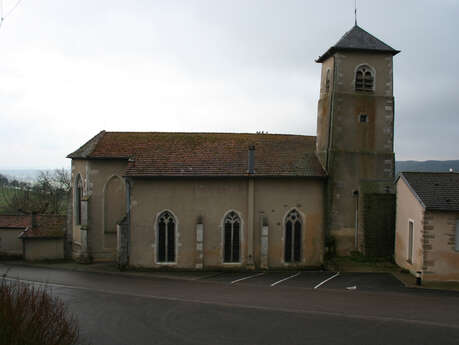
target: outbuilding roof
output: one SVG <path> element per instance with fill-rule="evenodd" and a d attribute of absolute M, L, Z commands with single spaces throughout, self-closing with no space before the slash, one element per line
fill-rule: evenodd
<path fill-rule="evenodd" d="M 24 215 L 0 215 L 0 228 L 7 229 L 25 229 L 20 235 L 20 238 L 59 238 L 64 237 L 66 221 L 66 217 L 59 215 L 35 215 L 28 214 Z"/>
<path fill-rule="evenodd" d="M 402 172 L 399 177 L 404 180 L 424 207 L 429 210 L 448 211 L 459 211 L 459 173 L 419 172 Z"/>
<path fill-rule="evenodd" d="M 345 33 L 343 37 L 333 46 L 327 50 L 324 54 L 317 59 L 316 62 L 322 62 L 324 61 L 338 51 L 355 51 L 378 52 L 386 52 L 396 56 L 400 51 L 394 49 L 388 45 L 366 31 L 357 25 L 355 25 L 352 29 Z"/>
<path fill-rule="evenodd" d="M 147 177 L 156 176 L 248 176 L 248 152 L 249 146 L 254 146 L 255 176 L 281 176 L 322 177 L 327 176 L 315 153 L 315 146 L 316 137 L 310 136 L 274 134 L 216 133 L 138 132 L 108 132 L 102 131 L 76 151 L 70 154 L 67 158 L 78 159 L 127 159 L 128 163 L 126 171 L 127 176 Z"/>
<path fill-rule="evenodd" d="M 29 215 L 0 215 L 0 228 L 22 229 L 24 229 L 28 226 L 29 226 L 31 220 Z"/>
<path fill-rule="evenodd" d="M 32 219 L 33 216 L 27 216 L 29 220 L 29 224 L 25 231 L 21 233 L 20 238 L 63 238 L 65 233 L 66 217 L 59 215 L 36 215 L 34 222 Z"/>

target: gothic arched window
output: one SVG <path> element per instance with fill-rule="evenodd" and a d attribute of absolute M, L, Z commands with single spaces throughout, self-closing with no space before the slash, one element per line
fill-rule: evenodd
<path fill-rule="evenodd" d="M 81 219 L 82 211 L 81 204 L 83 196 L 83 185 L 81 177 L 82 176 L 78 174 L 75 182 L 74 191 L 75 214 L 75 222 L 77 225 L 81 225 Z"/>
<path fill-rule="evenodd" d="M 176 221 L 173 215 L 169 211 L 165 211 L 158 217 L 157 230 L 158 228 L 157 237 L 157 261 L 160 263 L 171 263 L 175 262 L 175 243 Z"/>
<path fill-rule="evenodd" d="M 374 89 L 374 73 L 372 69 L 368 66 L 364 65 L 365 66 L 360 66 L 357 70 L 355 76 L 355 90 L 358 91 L 373 91 Z"/>
<path fill-rule="evenodd" d="M 241 221 L 239 216 L 236 212 L 232 211 L 225 216 L 224 221 L 224 235 L 224 253 L 223 258 L 225 263 L 235 263 L 240 262 L 240 243 Z"/>
<path fill-rule="evenodd" d="M 291 262 L 300 262 L 301 260 L 302 225 L 303 223 L 301 216 L 297 210 L 290 211 L 285 220 L 284 252 L 284 261 L 288 263 Z"/>
<path fill-rule="evenodd" d="M 330 69 L 328 69 L 326 73 L 325 88 L 325 92 L 328 93 L 330 89 Z"/>

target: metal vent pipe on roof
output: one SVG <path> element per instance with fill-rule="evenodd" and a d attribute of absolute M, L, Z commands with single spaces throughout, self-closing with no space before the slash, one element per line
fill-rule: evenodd
<path fill-rule="evenodd" d="M 255 151 L 255 147 L 254 145 L 250 145 L 248 149 L 248 174 L 254 174 L 255 172 L 254 167 L 255 163 L 254 159 L 256 158 L 254 157 Z"/>

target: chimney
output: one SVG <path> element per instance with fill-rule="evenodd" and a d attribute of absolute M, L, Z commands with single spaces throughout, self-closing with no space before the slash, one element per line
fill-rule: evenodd
<path fill-rule="evenodd" d="M 250 145 L 248 149 L 248 174 L 254 174 L 255 172 L 254 167 L 255 163 L 254 158 L 255 151 L 255 147 L 254 145 Z"/>
<path fill-rule="evenodd" d="M 31 228 L 36 228 L 37 224 L 37 212 L 33 211 L 31 214 Z"/>

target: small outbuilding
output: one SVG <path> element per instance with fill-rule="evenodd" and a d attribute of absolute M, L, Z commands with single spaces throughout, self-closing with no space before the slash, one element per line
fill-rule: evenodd
<path fill-rule="evenodd" d="M 47 260 L 64 259 L 64 243 L 66 220 L 66 216 L 54 215 L 31 215 L 31 223 L 19 236 L 23 243 L 23 255 L 24 259 L 32 261 L 37 260 Z"/>
<path fill-rule="evenodd" d="M 64 242 L 66 222 L 66 217 L 59 215 L 45 215 L 30 214 L 26 215 L 0 215 L 0 257 L 22 257 L 27 260 L 64 259 Z"/>
<path fill-rule="evenodd" d="M 31 220 L 31 215 L 0 215 L 0 257 L 15 257 L 22 256 L 23 252 L 23 244 L 19 236 L 30 224 Z"/>
<path fill-rule="evenodd" d="M 459 173 L 453 173 L 402 172 L 396 180 L 397 197 L 396 202 L 396 221 L 395 260 L 398 265 L 408 270 L 413 274 L 420 274 L 424 280 L 450 281 L 459 281 Z"/>

